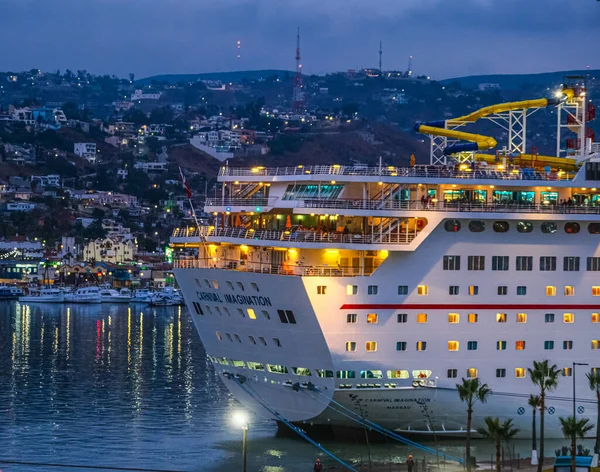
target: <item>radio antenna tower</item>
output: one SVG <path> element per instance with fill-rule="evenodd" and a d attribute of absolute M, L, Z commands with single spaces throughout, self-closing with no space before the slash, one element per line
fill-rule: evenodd
<path fill-rule="evenodd" d="M 294 111 L 298 112 L 302 112 L 304 109 L 304 94 L 303 90 L 302 69 L 300 50 L 300 29 L 298 26 L 297 33 L 296 63 L 296 73 L 294 82 L 293 95 L 293 102 L 292 107 Z"/>
<path fill-rule="evenodd" d="M 382 41 L 380 41 L 379 56 L 379 70 L 381 76 L 383 72 L 382 69 Z"/>

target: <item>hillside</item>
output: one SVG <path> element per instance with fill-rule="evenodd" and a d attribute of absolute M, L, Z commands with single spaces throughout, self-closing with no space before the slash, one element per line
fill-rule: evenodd
<path fill-rule="evenodd" d="M 156 82 L 166 82 L 172 84 L 183 82 L 192 82 L 200 80 L 212 80 L 226 82 L 240 82 L 244 79 L 255 80 L 275 75 L 283 76 L 294 73 L 292 71 L 280 70 L 252 70 L 250 71 L 240 71 L 218 72 L 191 74 L 172 74 L 158 75 L 136 80 L 136 85 L 142 86 Z"/>
<path fill-rule="evenodd" d="M 555 87 L 563 81 L 563 77 L 569 75 L 583 75 L 591 78 L 596 77 L 600 78 L 600 70 L 573 70 L 569 71 L 564 71 L 550 72 L 535 74 L 505 74 L 483 75 L 472 76 L 452 78 L 442 80 L 441 83 L 446 84 L 453 82 L 459 82 L 464 89 L 476 89 L 482 83 L 496 83 L 500 85 L 501 89 L 517 90 L 517 89 L 533 87 Z"/>

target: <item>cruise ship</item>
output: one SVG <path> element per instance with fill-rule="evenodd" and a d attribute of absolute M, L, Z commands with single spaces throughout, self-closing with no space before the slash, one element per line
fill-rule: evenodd
<path fill-rule="evenodd" d="M 577 415 L 596 421 L 596 395 L 589 388 L 585 373 L 600 369 L 600 147 L 584 130 L 591 113 L 583 116 L 583 129 L 575 129 L 572 118 L 568 130 L 581 133 L 577 155 L 547 158 L 503 152 L 488 156 L 480 152 L 494 143 L 456 129 L 469 123 L 468 116 L 454 121 L 426 129 L 432 140 L 431 165 L 394 166 L 331 165 L 239 168 L 223 166 L 218 176 L 223 194 L 206 201 L 205 210 L 215 215 L 212 226 L 177 228 L 173 235 L 175 274 L 205 348 L 223 382 L 243 405 L 260 415 L 273 416 L 271 411 L 292 422 L 343 428 L 356 425 L 334 405 L 339 404 L 392 431 L 456 436 L 466 432 L 466 412 L 455 387 L 464 378 L 478 378 L 494 391 L 488 401 L 474 408 L 473 429 L 482 426 L 485 415 L 512 419 L 524 438 L 531 434 L 530 394 L 538 393 L 526 370 L 536 361 L 547 359 L 563 371 L 557 389 L 547 395 L 546 437 L 561 437 L 558 418 L 571 415 L 575 378 Z M 585 94 L 577 88 L 548 106 L 585 106 Z M 526 110 L 525 101 L 486 111 L 491 117 Z M 442 136 L 446 152 L 442 158 L 434 156 L 436 139 Z"/>

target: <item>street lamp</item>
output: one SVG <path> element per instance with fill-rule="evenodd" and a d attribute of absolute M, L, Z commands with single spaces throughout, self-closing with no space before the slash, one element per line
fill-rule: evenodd
<path fill-rule="evenodd" d="M 573 378 L 573 417 L 574 423 L 576 420 L 576 389 L 575 376 L 576 366 L 587 366 L 590 364 L 584 363 L 579 363 L 573 362 L 573 372 L 572 370 Z M 574 432 L 573 437 L 573 442 L 576 448 L 576 436 Z"/>
<path fill-rule="evenodd" d="M 232 423 L 237 427 L 243 429 L 243 442 L 242 446 L 243 462 L 243 472 L 247 472 L 247 434 L 249 426 L 248 425 L 248 416 L 246 412 L 242 411 L 235 411 L 232 417 Z"/>

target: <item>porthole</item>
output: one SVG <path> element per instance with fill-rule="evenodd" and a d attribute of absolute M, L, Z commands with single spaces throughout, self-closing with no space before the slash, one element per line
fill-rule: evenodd
<path fill-rule="evenodd" d="M 541 229 L 542 233 L 551 234 L 555 233 L 557 230 L 557 224 L 554 222 L 543 222 L 541 225 Z"/>
<path fill-rule="evenodd" d="M 445 230 L 448 232 L 456 232 L 460 231 L 461 227 L 460 221 L 458 220 L 447 220 L 444 225 Z"/>
<path fill-rule="evenodd" d="M 509 228 L 509 223 L 506 221 L 495 221 L 493 224 L 493 228 L 494 232 L 503 233 L 508 232 Z"/>
<path fill-rule="evenodd" d="M 469 230 L 472 232 L 483 232 L 485 229 L 485 222 L 481 220 L 474 220 L 469 222 Z"/>
<path fill-rule="evenodd" d="M 564 229 L 566 233 L 570 234 L 574 234 L 579 233 L 580 229 L 580 227 L 579 223 L 575 222 L 568 222 L 567 224 L 566 222 Z"/>
<path fill-rule="evenodd" d="M 518 222 L 517 223 L 517 231 L 520 233 L 529 233 L 533 231 L 533 225 L 531 222 L 525 221 L 520 221 Z"/>
<path fill-rule="evenodd" d="M 588 226 L 588 232 L 591 234 L 600 234 L 600 223 L 590 223 Z"/>

